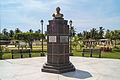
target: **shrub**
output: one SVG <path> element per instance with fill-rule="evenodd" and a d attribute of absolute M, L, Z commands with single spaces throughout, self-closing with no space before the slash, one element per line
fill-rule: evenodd
<path fill-rule="evenodd" d="M 3 52 L 2 54 L 2 52 L 4 48 L 1 46 L 0 47 L 0 59 L 2 59 Z"/>
<path fill-rule="evenodd" d="M 112 48 L 119 49 L 119 47 L 117 46 L 115 46 Z"/>

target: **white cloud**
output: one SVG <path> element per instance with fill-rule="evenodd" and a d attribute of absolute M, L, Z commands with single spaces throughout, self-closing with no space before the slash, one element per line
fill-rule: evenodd
<path fill-rule="evenodd" d="M 2 5 L 6 5 L 10 4 L 17 3 L 17 2 L 13 0 L 8 0 L 10 1 L 6 0 L 1 0 L 0 3 Z"/>
<path fill-rule="evenodd" d="M 113 17 L 107 18 L 98 19 L 93 17 L 93 18 L 84 19 L 80 19 L 78 16 L 78 19 L 73 19 L 73 24 L 75 27 L 78 33 L 79 32 L 80 32 L 84 30 L 88 30 L 87 31 L 91 29 L 92 28 L 97 28 L 97 29 L 101 26 L 105 28 L 106 29 L 114 30 L 118 29 L 116 30 L 120 29 L 120 21 L 119 23 L 120 18 L 118 15 L 117 17 Z"/>
<path fill-rule="evenodd" d="M 32 26 L 39 26 L 39 19 L 45 18 L 44 19 L 46 20 L 45 25 L 46 27 L 47 21 L 50 17 L 51 18 L 52 13 L 54 13 L 56 12 L 55 9 L 58 5 L 59 6 L 61 7 L 61 13 L 63 13 L 65 17 L 65 18 L 73 20 L 73 25 L 78 29 L 76 30 L 87 29 L 85 30 L 92 28 L 90 27 L 94 27 L 98 26 L 98 27 L 102 25 L 106 27 L 107 28 L 109 28 L 108 26 L 120 25 L 119 20 L 120 20 L 120 16 L 114 16 L 110 13 L 112 16 L 109 17 L 108 15 L 106 18 L 106 15 L 114 10 L 114 8 L 113 7 L 111 11 L 109 8 L 110 4 L 109 6 L 106 6 L 106 1 L 105 3 L 100 1 L 101 2 L 95 3 L 94 4 L 94 0 L 2 0 L 0 4 L 7 6 L 2 9 L 0 14 L 2 15 L 2 23 L 4 26 L 3 22 L 4 20 L 4 23 L 9 23 L 14 24 L 16 23 L 22 25 L 20 24 L 33 25 L 29 28 L 32 28 Z M 9 7 L 10 5 L 8 4 L 21 4 L 15 7 Z M 111 5 L 114 2 L 110 2 Z M 113 27 L 109 27 L 111 28 Z"/>

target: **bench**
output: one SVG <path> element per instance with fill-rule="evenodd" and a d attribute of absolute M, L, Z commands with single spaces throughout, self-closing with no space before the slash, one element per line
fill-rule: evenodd
<path fill-rule="evenodd" d="M 101 47 L 101 51 L 108 52 L 112 52 L 112 48 L 110 47 Z"/>
<path fill-rule="evenodd" d="M 29 55 L 29 57 L 31 57 L 31 53 L 30 49 L 13 49 L 15 50 L 11 50 L 12 58 L 13 59 L 14 59 L 14 55 L 20 55 L 22 59 L 23 57 L 23 55 Z"/>
<path fill-rule="evenodd" d="M 99 55 L 99 59 L 101 56 L 101 49 L 83 49 L 82 57 L 83 56 L 85 55 L 83 54 L 90 54 L 90 56 L 91 58 L 93 54 Z"/>

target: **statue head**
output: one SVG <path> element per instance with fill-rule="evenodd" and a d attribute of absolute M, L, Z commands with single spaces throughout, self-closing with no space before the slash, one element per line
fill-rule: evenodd
<path fill-rule="evenodd" d="M 60 12 L 60 8 L 58 7 L 56 9 L 58 15 Z"/>

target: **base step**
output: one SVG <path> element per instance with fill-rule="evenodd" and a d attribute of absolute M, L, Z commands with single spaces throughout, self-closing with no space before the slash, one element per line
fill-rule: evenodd
<path fill-rule="evenodd" d="M 53 65 L 55 66 L 51 65 L 53 66 L 45 64 L 41 70 L 43 71 L 41 72 L 45 72 L 56 73 L 58 74 L 68 72 L 75 71 L 75 68 L 71 62 L 68 66 L 68 64 L 63 66 L 57 66 Z M 58 64 L 57 63 L 57 65 L 58 65 Z"/>

